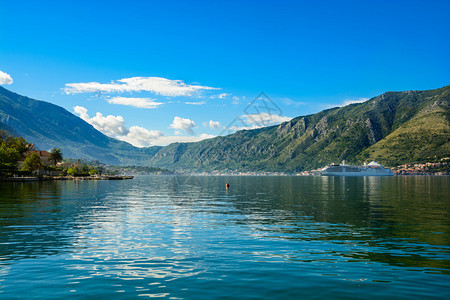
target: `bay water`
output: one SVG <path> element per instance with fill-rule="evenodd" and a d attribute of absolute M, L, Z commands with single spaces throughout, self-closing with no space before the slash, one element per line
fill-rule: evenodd
<path fill-rule="evenodd" d="M 67 298 L 128 299 L 141 298 L 196 299 L 450 299 L 450 177 L 425 176 L 362 177 L 239 176 L 137 176 L 133 180 L 115 181 L 64 181 L 21 183 L 0 183 L 0 299 L 56 299 Z M 230 182 L 230 189 L 225 189 L 225 182 Z"/>

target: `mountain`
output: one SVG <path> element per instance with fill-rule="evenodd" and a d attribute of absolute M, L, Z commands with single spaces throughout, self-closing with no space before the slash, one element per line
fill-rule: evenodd
<path fill-rule="evenodd" d="M 381 140 L 363 151 L 360 156 L 360 159 L 379 160 L 388 165 L 398 165 L 399 163 L 429 161 L 435 158 L 442 158 L 450 156 L 450 132 L 449 128 L 450 112 L 449 108 L 450 90 L 450 86 L 434 91 L 412 92 L 406 92 L 406 95 L 394 93 L 388 95 L 391 102 L 400 104 L 391 133 Z M 398 99 L 400 95 L 405 99 Z"/>
<path fill-rule="evenodd" d="M 349 163 L 361 163 L 365 161 L 376 160 L 389 166 L 407 163 L 433 160 L 450 156 L 449 111 L 450 85 L 440 89 L 424 91 L 388 92 L 365 102 L 326 110 L 312 115 L 298 117 L 279 125 L 255 130 L 243 130 L 231 135 L 188 144 L 177 143 L 162 148 L 150 161 L 151 165 L 170 169 L 203 171 L 224 170 L 255 171 L 278 171 L 295 172 L 317 168 L 333 162 L 337 163 L 344 159 Z"/>
<path fill-rule="evenodd" d="M 137 148 L 129 144 L 106 136 L 84 121 L 66 110 L 56 105 L 22 96 L 0 87 L 0 128 L 8 131 L 14 135 L 21 136 L 35 145 L 39 149 L 48 150 L 56 147 L 61 149 L 65 157 L 80 158 L 91 160 L 97 160 L 109 164 L 138 164 L 143 163 L 155 154 L 162 147 Z"/>
<path fill-rule="evenodd" d="M 388 92 L 362 103 L 329 109 L 315 114 L 298 117 L 279 125 L 252 130 L 243 130 L 227 136 L 223 136 L 194 143 L 176 143 L 163 147 L 137 148 L 127 143 L 115 140 L 104 135 L 87 123 L 64 109 L 55 105 L 21 96 L 0 87 L 0 129 L 3 128 L 32 142 L 40 149 L 61 148 L 66 157 L 81 158 L 100 161 L 111 164 L 128 164 L 152 166 L 175 170 L 196 171 L 233 171 L 273 171 L 296 172 L 317 168 L 330 163 L 345 160 L 349 163 L 361 163 L 365 161 L 376 160 L 388 166 L 401 164 L 434 160 L 450 156 L 450 85 L 439 89 L 423 91 Z"/>

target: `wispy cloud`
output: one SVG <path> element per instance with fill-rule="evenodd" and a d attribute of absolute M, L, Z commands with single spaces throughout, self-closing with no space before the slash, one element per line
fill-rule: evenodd
<path fill-rule="evenodd" d="M 200 106 L 206 104 L 206 102 L 204 101 L 200 101 L 202 102 L 183 102 L 186 104 L 191 105 L 195 105 Z"/>
<path fill-rule="evenodd" d="M 246 125 L 241 126 L 237 125 L 229 126 L 231 127 L 227 128 L 227 134 L 230 134 L 236 131 L 243 130 L 250 130 L 262 128 L 263 126 L 253 124 L 253 125 L 250 126 Z"/>
<path fill-rule="evenodd" d="M 163 96 L 192 96 L 206 90 L 219 90 L 219 88 L 197 85 L 187 84 L 181 80 L 174 80 L 158 77 L 132 77 L 118 80 L 107 83 L 92 82 L 82 83 L 68 83 L 65 85 L 64 92 L 70 94 L 100 92 L 109 93 L 133 92 L 148 91 Z"/>
<path fill-rule="evenodd" d="M 232 99 L 233 100 L 232 104 L 239 104 L 240 102 L 240 98 L 236 96 L 233 96 Z M 245 97 L 242 98 L 245 100 Z"/>
<path fill-rule="evenodd" d="M 263 112 L 263 113 L 254 114 L 242 115 L 241 118 L 245 119 L 246 123 L 257 125 L 261 127 L 275 124 L 288 121 L 292 119 L 291 117 L 280 116 L 280 115 L 275 114 L 271 114 Z"/>
<path fill-rule="evenodd" d="M 113 104 L 132 106 L 140 108 L 151 108 L 149 109 L 156 108 L 164 103 L 158 102 L 157 103 L 154 99 L 148 98 L 140 98 L 120 97 L 112 97 L 114 98 L 107 99 L 108 103 Z"/>
<path fill-rule="evenodd" d="M 230 134 L 236 131 L 243 130 L 251 130 L 273 125 L 291 120 L 293 118 L 278 115 L 274 114 L 262 113 L 257 114 L 252 114 L 242 115 L 236 118 L 224 129 L 223 134 Z"/>
<path fill-rule="evenodd" d="M 341 106 L 344 106 L 357 103 L 361 103 L 365 102 L 369 100 L 369 98 L 362 97 L 362 98 L 353 99 L 349 99 L 345 100 Z"/>
<path fill-rule="evenodd" d="M 170 126 L 171 128 L 176 129 L 182 130 L 189 134 L 190 135 L 194 135 L 193 127 L 194 129 L 196 126 L 195 122 L 189 119 L 187 119 L 176 116 Z"/>
<path fill-rule="evenodd" d="M 6 84 L 8 85 L 13 83 L 13 81 L 12 77 L 8 74 L 4 72 L 0 71 L 0 84 Z"/>
<path fill-rule="evenodd" d="M 325 103 L 324 108 L 328 108 L 341 107 L 346 106 L 352 104 L 361 103 L 365 102 L 369 100 L 369 98 L 361 97 L 362 98 L 348 99 L 347 99 L 343 101 L 339 104 L 326 104 Z"/>
<path fill-rule="evenodd" d="M 201 134 L 198 136 L 162 136 L 155 141 L 160 145 L 166 145 L 177 142 L 184 143 L 191 142 L 195 142 L 216 137 L 215 135 L 205 134 Z"/>
<path fill-rule="evenodd" d="M 232 95 L 231 93 L 220 93 L 222 94 L 212 95 L 209 97 L 212 99 L 216 99 L 216 98 L 220 99 L 224 99 Z"/>
<path fill-rule="evenodd" d="M 281 99 L 285 105 L 297 107 L 304 105 L 306 105 L 306 103 L 304 102 L 299 101 L 295 101 L 289 98 L 283 98 Z"/>

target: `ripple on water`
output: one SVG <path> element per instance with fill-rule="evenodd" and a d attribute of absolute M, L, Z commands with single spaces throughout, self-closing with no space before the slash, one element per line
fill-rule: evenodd
<path fill-rule="evenodd" d="M 248 298 L 357 298 L 362 295 L 374 298 L 396 297 L 403 298 L 450 298 L 449 284 L 450 256 L 447 190 L 450 180 L 446 178 L 376 178 L 266 177 L 207 177 L 145 176 L 129 181 L 31 183 L 27 185 L 1 185 L 0 204 L 0 298 L 15 298 L 27 291 L 27 298 L 61 298 L 74 296 L 85 298 L 95 296 L 120 298 L 155 297 L 175 299 Z M 232 188 L 226 192 L 223 188 L 227 180 Z"/>

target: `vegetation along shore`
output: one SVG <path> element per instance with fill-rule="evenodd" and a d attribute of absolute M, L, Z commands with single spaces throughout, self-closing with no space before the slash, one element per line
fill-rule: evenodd
<path fill-rule="evenodd" d="M 0 181 L 9 182 L 24 182 L 54 180 L 116 180 L 131 179 L 138 174 L 150 174 L 167 175 L 176 174 L 175 172 L 165 169 L 152 167 L 138 166 L 114 166 L 106 165 L 98 161 L 89 161 L 82 159 L 67 159 L 63 160 L 63 154 L 59 148 L 55 148 L 50 151 L 36 150 L 33 144 L 29 143 L 22 137 L 15 137 L 4 131 L 0 131 Z M 442 158 L 437 161 L 415 164 L 404 164 L 391 168 L 396 175 L 446 175 L 450 174 L 450 158 Z M 315 170 L 298 173 L 276 172 L 241 172 L 236 170 L 234 171 L 220 172 L 216 171 L 203 173 L 194 173 L 198 175 L 254 175 L 258 176 L 271 175 L 313 175 Z"/>
<path fill-rule="evenodd" d="M 4 130 L 0 130 L 0 181 L 9 182 L 23 182 L 53 180 L 120 180 L 133 178 L 130 174 L 174 174 L 169 170 L 159 168 L 136 166 L 111 166 L 103 164 L 98 161 L 87 161 L 83 159 L 63 159 L 63 154 L 59 148 L 55 148 L 50 151 L 45 151 L 36 149 L 33 144 L 28 142 L 22 137 L 14 137 Z"/>

